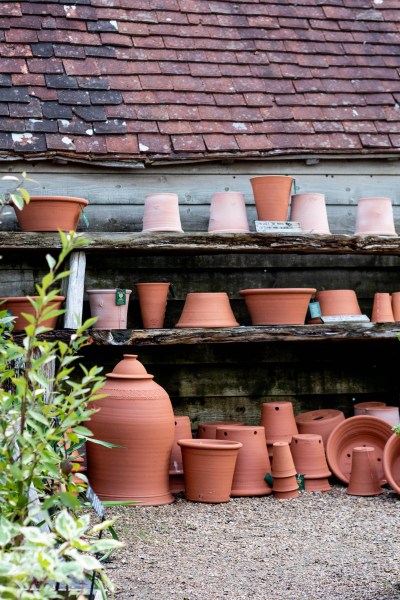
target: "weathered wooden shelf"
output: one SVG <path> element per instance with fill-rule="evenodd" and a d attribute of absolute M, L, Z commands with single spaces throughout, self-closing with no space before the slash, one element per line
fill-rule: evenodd
<path fill-rule="evenodd" d="M 400 237 L 332 235 L 290 234 L 228 233 L 224 234 L 195 233 L 166 233 L 118 232 L 113 233 L 97 232 L 89 232 L 81 234 L 89 241 L 82 249 L 87 253 L 118 252 L 123 251 L 130 254 L 211 254 L 244 253 L 341 254 L 357 254 L 400 255 Z M 61 248 L 59 236 L 55 233 L 17 232 L 0 232 L 0 251 L 46 251 Z"/>
<path fill-rule="evenodd" d="M 222 344 L 260 342 L 288 342 L 359 341 L 396 340 L 400 333 L 400 323 L 350 323 L 336 324 L 329 325 L 268 326 L 243 326 L 228 328 L 205 328 L 147 329 L 107 330 L 93 329 L 88 332 L 94 345 L 136 346 L 208 344 Z M 74 332 L 73 328 L 72 329 L 54 330 L 43 335 L 46 339 L 60 339 L 67 342 Z M 23 333 L 16 332 L 13 337 L 17 341 L 23 339 Z"/>

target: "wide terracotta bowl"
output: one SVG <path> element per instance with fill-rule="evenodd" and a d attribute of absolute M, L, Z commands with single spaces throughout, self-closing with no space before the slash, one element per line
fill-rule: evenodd
<path fill-rule="evenodd" d="M 24 231 L 56 231 L 61 230 L 67 232 L 76 230 L 80 218 L 83 210 L 88 204 L 88 200 L 82 198 L 66 196 L 31 196 L 28 204 L 24 205 L 22 211 L 13 205 L 20 228 Z"/>
<path fill-rule="evenodd" d="M 394 433 L 388 440 L 385 446 L 383 456 L 383 467 L 385 476 L 388 483 L 397 494 L 400 494 L 400 436 Z"/>
<path fill-rule="evenodd" d="M 246 289 L 239 292 L 244 298 L 253 325 L 300 325 L 304 324 L 309 303 L 312 296 L 317 290 L 313 288 L 261 288 L 259 289 Z"/>
<path fill-rule="evenodd" d="M 22 297 L 14 297 L 0 298 L 0 310 L 6 310 L 10 312 L 11 316 L 15 317 L 14 328 L 16 330 L 22 330 L 29 325 L 29 321 L 22 314 L 27 314 L 33 316 L 35 315 L 35 310 L 26 295 Z M 49 304 L 53 310 L 60 310 L 65 299 L 65 296 L 55 296 Z M 53 329 L 56 327 L 58 316 L 55 316 L 40 322 L 40 326 L 47 327 Z M 38 296 L 30 296 L 34 301 L 38 299 Z"/>
<path fill-rule="evenodd" d="M 355 447 L 360 446 L 370 446 L 375 449 L 377 464 L 378 477 L 381 482 L 385 481 L 385 476 L 383 466 L 383 455 L 385 446 L 392 433 L 391 426 L 386 422 L 376 417 L 363 415 L 349 418 L 339 424 L 332 432 L 328 440 L 326 448 L 326 453 L 329 466 L 336 477 L 345 483 L 349 483 L 351 471 L 352 452 Z"/>

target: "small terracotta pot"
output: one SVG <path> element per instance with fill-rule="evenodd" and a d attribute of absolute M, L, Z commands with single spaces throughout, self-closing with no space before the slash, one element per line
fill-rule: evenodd
<path fill-rule="evenodd" d="M 364 415 L 351 417 L 340 423 L 332 432 L 328 440 L 326 451 L 328 463 L 331 470 L 337 478 L 346 483 L 349 482 L 351 470 L 351 459 L 353 448 L 360 446 L 371 446 L 375 448 L 378 474 L 379 479 L 382 483 L 384 476 L 382 458 L 385 445 L 392 433 L 390 425 L 384 421 L 375 417 Z"/>
<path fill-rule="evenodd" d="M 381 407 L 386 405 L 385 402 L 371 401 L 366 401 L 368 402 L 364 402 L 356 403 L 354 406 L 354 416 L 366 415 L 367 413 L 367 408 Z"/>
<path fill-rule="evenodd" d="M 167 303 L 167 299 L 170 283 L 164 282 L 151 282 L 147 283 L 136 283 L 135 286 L 138 296 L 143 326 L 146 329 L 159 328 L 163 328 Z"/>
<path fill-rule="evenodd" d="M 295 475 L 281 478 L 274 478 L 272 491 L 273 491 L 275 496 L 277 492 L 278 493 L 290 492 L 293 491 L 298 490 L 298 485 L 297 480 Z"/>
<path fill-rule="evenodd" d="M 239 291 L 239 295 L 243 296 L 253 325 L 304 325 L 308 307 L 312 295 L 317 290 L 313 288 L 265 288 L 263 289 L 247 289 Z"/>
<path fill-rule="evenodd" d="M 269 175 L 251 178 L 250 182 L 252 186 L 258 219 L 262 221 L 286 221 L 288 217 L 288 213 L 291 190 L 294 180 L 291 176 Z"/>
<path fill-rule="evenodd" d="M 393 209 L 391 199 L 387 197 L 370 197 L 366 198 L 362 198 L 358 201 L 356 213 L 355 235 L 375 235 L 396 236 L 394 224 Z"/>
<path fill-rule="evenodd" d="M 122 305 L 116 305 L 116 299 L 117 289 L 100 289 L 96 290 L 87 290 L 92 317 L 99 317 L 92 329 L 126 329 L 127 325 L 127 317 L 131 290 L 126 289 L 126 303 Z"/>
<path fill-rule="evenodd" d="M 31 196 L 28 204 L 24 205 L 23 209 L 21 210 L 11 203 L 15 211 L 20 228 L 24 231 L 56 231 L 60 230 L 67 232 L 76 230 L 79 220 L 83 210 L 88 204 L 88 200 L 81 198 L 66 196 Z"/>
<path fill-rule="evenodd" d="M 292 439 L 292 436 L 298 433 L 297 426 L 294 415 L 293 406 L 291 402 L 281 401 L 275 402 L 263 403 L 261 407 L 261 414 L 260 425 L 265 428 L 266 440 L 268 445 L 271 445 L 278 441 L 290 443 Z"/>
<path fill-rule="evenodd" d="M 293 459 L 288 442 L 275 442 L 273 445 L 273 451 L 272 474 L 273 478 L 284 478 L 292 476 L 295 476 L 297 472 L 294 463 Z"/>
<path fill-rule="evenodd" d="M 173 193 L 154 193 L 145 196 L 144 212 L 143 219 L 143 232 L 148 232 L 161 231 L 168 232 L 183 232 L 180 219 L 178 195 Z"/>
<path fill-rule="evenodd" d="M 345 416 L 343 412 L 335 409 L 320 409 L 318 410 L 305 412 L 298 415 L 295 418 L 296 423 L 300 434 L 314 434 L 319 435 L 322 437 L 324 448 L 325 448 L 330 434 L 339 423 L 345 420 Z"/>
<path fill-rule="evenodd" d="M 321 435 L 309 434 L 298 434 L 293 436 L 290 448 L 297 473 L 304 475 L 305 479 L 313 479 L 330 477 L 331 473 L 328 467 L 326 459 L 323 441 Z"/>
<path fill-rule="evenodd" d="M 221 440 L 197 439 L 183 439 L 178 441 L 182 451 L 186 499 L 196 502 L 212 503 L 229 502 L 237 455 L 242 446 L 240 442 Z"/>
<path fill-rule="evenodd" d="M 23 313 L 31 315 L 35 315 L 35 310 L 28 299 L 28 295 L 23 297 L 16 297 L 0 298 L 0 310 L 6 310 L 10 312 L 13 317 L 16 317 L 14 323 L 14 330 L 22 330 L 30 324 L 23 315 Z M 62 304 L 65 300 L 65 296 L 56 296 L 49 304 L 54 310 L 58 310 L 62 308 Z M 40 326 L 42 326 L 54 329 L 57 324 L 58 317 L 53 317 L 44 321 L 40 322 Z M 37 300 L 38 296 L 31 296 L 32 300 Z"/>
<path fill-rule="evenodd" d="M 183 492 L 185 488 L 184 487 L 183 464 L 181 448 L 177 443 L 179 439 L 192 439 L 192 434 L 190 416 L 175 416 L 175 431 L 174 440 L 171 452 L 169 472 L 170 493 L 176 493 Z"/>
<path fill-rule="evenodd" d="M 387 481 L 393 490 L 400 495 L 400 436 L 395 433 L 393 433 L 388 440 L 384 448 L 383 459 L 383 463 L 384 473 Z"/>
<path fill-rule="evenodd" d="M 197 439 L 216 439 L 217 428 L 221 427 L 230 426 L 242 426 L 246 424 L 242 421 L 210 421 L 199 423 L 197 430 Z"/>
<path fill-rule="evenodd" d="M 216 431 L 216 438 L 225 440 L 241 442 L 243 445 L 238 454 L 233 478 L 231 496 L 259 496 L 271 494 L 272 490 L 264 478 L 267 473 L 271 473 L 271 467 L 266 446 L 265 431 L 263 427 L 259 426 L 237 426 L 231 425 L 218 427 Z"/>
<path fill-rule="evenodd" d="M 395 292 L 391 294 L 392 305 L 392 309 L 394 318 L 396 322 L 400 322 L 400 292 Z"/>
<path fill-rule="evenodd" d="M 392 309 L 391 297 L 389 293 L 375 293 L 372 311 L 371 322 L 381 323 L 386 322 L 395 322 L 395 321 Z"/>
<path fill-rule="evenodd" d="M 384 406 L 380 407 L 370 407 L 366 409 L 366 415 L 374 416 L 383 420 L 390 424 L 392 427 L 396 425 L 400 424 L 399 408 L 395 406 Z"/>
<path fill-rule="evenodd" d="M 303 193 L 292 195 L 291 202 L 291 210 L 290 221 L 299 222 L 303 232 L 307 233 L 322 234 L 330 234 L 324 193 Z"/>
<path fill-rule="evenodd" d="M 354 447 L 352 452 L 351 471 L 348 487 L 346 491 L 347 494 L 358 496 L 372 496 L 384 493 L 380 486 L 377 468 L 377 463 L 375 455 L 375 447 L 363 446 L 361 447 Z"/>
<path fill-rule="evenodd" d="M 208 232 L 221 233 L 232 232 L 230 233 L 243 232 L 249 232 L 249 228 L 244 197 L 242 193 L 233 191 L 214 193 L 210 204 L 210 216 L 208 228 Z"/>
<path fill-rule="evenodd" d="M 203 328 L 235 327 L 240 325 L 236 320 L 231 307 L 228 296 L 225 292 L 213 292 L 199 293 L 193 292 L 187 294 L 184 306 L 179 320 L 175 327 L 199 327 Z"/>
<path fill-rule="evenodd" d="M 314 479 L 310 478 L 304 480 L 304 488 L 306 492 L 327 492 L 332 489 L 330 484 L 327 478 L 320 478 Z"/>
<path fill-rule="evenodd" d="M 355 291 L 353 290 L 340 289 L 338 290 L 322 290 L 317 292 L 314 299 L 319 302 L 322 316 L 328 316 L 353 315 L 360 315 L 362 314 Z"/>

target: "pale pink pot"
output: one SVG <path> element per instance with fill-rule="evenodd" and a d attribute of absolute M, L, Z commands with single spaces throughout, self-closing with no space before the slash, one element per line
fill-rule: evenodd
<path fill-rule="evenodd" d="M 393 236 L 397 235 L 395 230 L 392 203 L 390 198 L 386 197 L 370 197 L 366 198 L 361 198 L 358 202 L 356 213 L 355 235 L 378 235 Z"/>
<path fill-rule="evenodd" d="M 178 195 L 173 193 L 153 193 L 145 196 L 144 212 L 143 217 L 143 232 L 152 232 L 156 231 L 173 232 L 183 232 L 180 219 Z"/>
<path fill-rule="evenodd" d="M 386 405 L 385 402 L 373 401 L 365 401 L 367 402 L 362 402 L 354 404 L 354 416 L 366 415 L 367 413 L 367 409 L 377 407 L 381 407 Z"/>
<path fill-rule="evenodd" d="M 392 308 L 391 297 L 389 293 L 378 293 L 380 292 L 374 294 L 374 299 L 372 311 L 371 321 L 376 323 L 391 322 L 395 322 Z"/>
<path fill-rule="evenodd" d="M 221 233 L 231 232 L 229 233 L 249 232 L 249 228 L 244 197 L 242 193 L 233 191 L 219 192 L 212 195 L 210 206 L 210 217 L 209 221 L 208 232 Z"/>
<path fill-rule="evenodd" d="M 131 290 L 126 289 L 126 303 L 123 305 L 116 305 L 116 297 L 117 289 L 100 289 L 96 290 L 87 290 L 90 305 L 91 317 L 99 317 L 92 329 L 126 329 L 127 325 L 127 318 L 130 294 Z"/>
<path fill-rule="evenodd" d="M 399 425 L 400 421 L 399 408 L 395 406 L 383 406 L 379 407 L 370 407 L 366 409 L 366 414 L 368 415 L 377 417 L 387 422 L 392 426 Z"/>
<path fill-rule="evenodd" d="M 300 223 L 302 231 L 306 233 L 325 234 L 330 234 L 329 226 L 324 194 L 320 193 L 303 193 L 292 195 L 291 202 L 291 209 L 290 220 Z"/>

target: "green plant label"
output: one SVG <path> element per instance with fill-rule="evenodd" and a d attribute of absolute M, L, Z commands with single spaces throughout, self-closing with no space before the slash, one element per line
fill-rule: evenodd
<path fill-rule="evenodd" d="M 82 216 L 84 223 L 87 229 L 88 227 L 89 229 L 89 221 L 83 209 L 82 210 Z"/>
<path fill-rule="evenodd" d="M 116 305 L 118 306 L 125 305 L 126 303 L 126 289 L 117 288 L 116 291 Z"/>
<path fill-rule="evenodd" d="M 264 478 L 268 485 L 272 487 L 273 483 L 273 478 L 271 473 L 267 473 Z"/>
<path fill-rule="evenodd" d="M 298 489 L 300 490 L 304 490 L 305 488 L 304 479 L 304 475 L 302 474 L 296 474 L 296 480 L 298 485 Z"/>
<path fill-rule="evenodd" d="M 311 318 L 314 318 L 321 317 L 321 311 L 319 302 L 315 301 L 309 303 L 309 309 Z"/>

